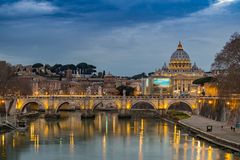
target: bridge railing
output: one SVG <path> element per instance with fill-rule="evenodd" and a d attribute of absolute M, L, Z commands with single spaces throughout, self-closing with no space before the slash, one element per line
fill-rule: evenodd
<path fill-rule="evenodd" d="M 129 99 L 187 99 L 198 98 L 195 96 L 149 96 L 151 95 L 143 96 L 117 96 L 113 95 L 111 96 L 107 95 L 109 96 L 90 95 L 89 96 L 85 95 L 84 96 L 82 95 L 40 95 L 36 96 L 22 96 L 17 98 L 22 99 L 31 99 L 54 98 L 58 98 L 65 99 L 63 98 L 70 99 L 77 99 L 75 98 L 84 99 L 92 98 L 97 99 L 120 99 L 124 98 Z"/>
<path fill-rule="evenodd" d="M 36 96 L 20 96 L 16 98 L 22 99 L 41 99 L 50 98 L 73 99 L 90 99 L 88 98 L 95 99 L 124 99 L 122 98 L 131 99 L 221 99 L 228 99 L 233 97 L 229 97 L 209 96 L 170 96 L 172 95 L 166 96 L 153 96 L 149 95 L 141 96 L 127 96 L 111 95 L 102 95 L 104 96 L 96 95 L 40 95 Z M 240 97 L 234 97 L 234 99 L 240 99 Z M 13 97 L 15 98 L 17 97 Z"/>

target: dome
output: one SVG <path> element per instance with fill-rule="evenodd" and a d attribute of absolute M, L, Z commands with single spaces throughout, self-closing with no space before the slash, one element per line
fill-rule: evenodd
<path fill-rule="evenodd" d="M 190 57 L 189 56 L 183 49 L 181 42 L 179 42 L 177 49 L 172 55 L 170 59 L 170 61 L 177 61 L 175 60 L 179 61 L 183 61 L 181 60 L 187 61 L 185 60 L 190 61 Z"/>
<path fill-rule="evenodd" d="M 177 49 L 172 55 L 170 59 L 170 61 L 168 69 L 176 71 L 187 71 L 191 70 L 192 67 L 189 55 L 185 52 L 181 43 L 180 41 L 177 48 Z"/>

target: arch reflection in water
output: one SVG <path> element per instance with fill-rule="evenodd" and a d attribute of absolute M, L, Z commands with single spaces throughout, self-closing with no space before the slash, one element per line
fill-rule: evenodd
<path fill-rule="evenodd" d="M 188 160 L 192 159 L 197 160 L 239 160 L 239 158 L 230 153 L 221 150 L 213 147 L 208 144 L 194 138 L 181 131 L 178 127 L 159 120 L 142 119 L 128 120 L 118 120 L 117 114 L 103 113 L 98 113 L 95 120 L 86 120 L 82 121 L 78 112 L 72 113 L 67 113 L 61 112 L 62 116 L 67 117 L 59 121 L 48 122 L 43 119 L 39 119 L 35 121 L 31 122 L 29 130 L 27 133 L 21 133 L 15 132 L 1 135 L 0 142 L 1 151 L 0 158 L 2 160 L 31 160 L 33 156 L 35 160 L 50 159 L 61 159 L 64 157 L 75 160 L 84 159 L 102 159 L 131 160 L 135 159 L 142 160 L 150 160 L 161 159 L 166 160 L 171 159 Z"/>

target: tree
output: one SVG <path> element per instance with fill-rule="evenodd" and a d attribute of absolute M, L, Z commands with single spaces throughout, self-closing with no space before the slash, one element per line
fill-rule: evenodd
<path fill-rule="evenodd" d="M 77 67 L 80 72 L 80 74 L 87 75 L 91 75 L 91 74 L 96 72 L 96 66 L 85 63 L 79 63 L 77 66 Z"/>
<path fill-rule="evenodd" d="M 214 63 L 212 65 L 212 70 L 218 71 L 219 73 L 217 76 L 219 92 L 222 95 L 236 94 L 240 94 L 240 44 L 240 34 L 238 33 L 234 33 L 231 37 L 229 41 L 225 45 L 222 50 L 218 53 L 216 55 Z"/>
<path fill-rule="evenodd" d="M 44 74 L 47 74 L 47 70 L 50 70 L 51 68 L 52 67 L 48 64 L 45 64 L 44 69 Z"/>
<path fill-rule="evenodd" d="M 149 74 L 148 72 L 148 76 L 150 76 L 154 74 L 154 72 L 150 72 Z"/>
<path fill-rule="evenodd" d="M 200 78 L 193 81 L 193 84 L 198 84 L 203 86 L 205 83 L 214 82 L 216 81 L 216 78 L 212 77 L 202 77 L 204 78 Z"/>
<path fill-rule="evenodd" d="M 42 63 L 36 63 L 32 65 L 32 68 L 40 68 L 44 66 Z"/>
<path fill-rule="evenodd" d="M 62 67 L 61 65 L 60 71 L 64 72 L 65 71 L 69 69 L 69 66 L 67 65 L 63 65 Z"/>
<path fill-rule="evenodd" d="M 143 71 L 143 73 L 132 76 L 131 79 L 136 79 L 134 80 L 145 78 L 147 78 L 147 76 Z"/>
<path fill-rule="evenodd" d="M 31 95 L 32 91 L 31 84 L 31 79 L 27 79 L 21 78 L 15 73 L 15 69 L 9 64 L 4 62 L 0 62 L 0 96 L 13 95 L 17 94 L 24 95 Z"/>
<path fill-rule="evenodd" d="M 105 70 L 103 70 L 103 76 L 102 76 L 104 79 L 106 72 L 105 74 Z"/>
<path fill-rule="evenodd" d="M 56 64 L 50 68 L 50 71 L 53 73 L 59 74 L 60 73 L 60 69 L 62 66 L 62 64 Z"/>
<path fill-rule="evenodd" d="M 79 68 L 80 74 L 84 74 L 86 69 L 88 68 L 88 64 L 86 63 L 79 63 L 77 66 L 78 70 Z"/>
<path fill-rule="evenodd" d="M 117 90 L 118 90 L 120 95 L 124 95 L 123 94 L 124 89 L 126 92 L 126 96 L 130 96 L 134 94 L 134 88 L 129 86 L 122 85 L 118 87 L 117 86 Z"/>
<path fill-rule="evenodd" d="M 7 91 L 7 87 L 10 80 L 16 76 L 16 73 L 15 75 L 13 67 L 9 64 L 5 62 L 0 62 L 0 95 L 3 96 L 5 95 Z"/>

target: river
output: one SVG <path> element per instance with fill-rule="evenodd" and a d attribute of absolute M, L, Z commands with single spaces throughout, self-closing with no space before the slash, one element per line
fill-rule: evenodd
<path fill-rule="evenodd" d="M 99 112 L 94 120 L 81 120 L 79 112 L 66 112 L 61 114 L 65 118 L 59 121 L 54 121 L 48 122 L 41 118 L 31 122 L 28 132 L 12 132 L 0 135 L 0 160 L 240 160 L 240 157 L 235 156 L 230 152 L 222 150 L 203 141 L 195 139 L 182 131 L 176 126 L 159 120 L 146 119 L 128 120 L 118 120 L 117 115 L 115 114 Z"/>

